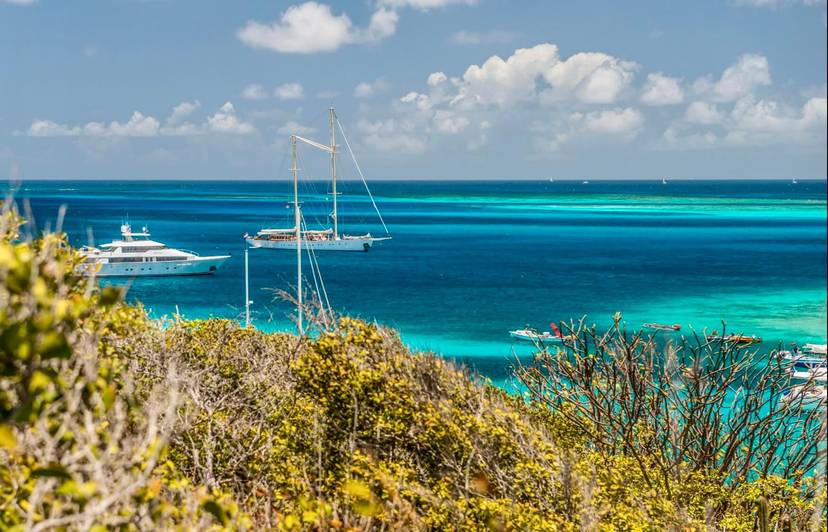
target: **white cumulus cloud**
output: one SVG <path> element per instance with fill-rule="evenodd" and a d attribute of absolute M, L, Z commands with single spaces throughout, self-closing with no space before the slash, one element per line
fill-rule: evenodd
<path fill-rule="evenodd" d="M 200 102 L 196 100 L 192 102 L 185 101 L 174 107 L 170 116 L 167 120 L 167 124 L 174 125 L 180 123 L 185 118 L 200 108 Z"/>
<path fill-rule="evenodd" d="M 555 64 L 544 74 L 545 79 L 556 89 L 564 89 L 575 94 L 580 101 L 588 103 L 612 103 L 617 99 L 623 90 L 629 86 L 638 67 L 636 63 L 619 59 L 602 53 L 587 52 L 573 55 L 566 60 Z"/>
<path fill-rule="evenodd" d="M 472 65 L 467 68 L 461 80 L 458 81 L 459 89 L 457 100 L 470 100 L 476 103 L 506 105 L 535 98 L 539 78 L 547 71 L 559 62 L 557 47 L 551 44 L 541 44 L 530 48 L 520 48 L 505 60 L 496 55 L 489 58 L 481 65 Z"/>
<path fill-rule="evenodd" d="M 462 30 L 454 33 L 450 38 L 453 43 L 463 45 L 471 45 L 490 44 L 507 43 L 513 40 L 513 35 L 509 32 L 501 30 L 477 31 L 470 31 Z"/>
<path fill-rule="evenodd" d="M 101 122 L 90 122 L 82 126 L 69 126 L 60 124 L 47 120 L 38 120 L 32 123 L 27 132 L 28 136 L 41 137 L 68 136 L 103 137 L 152 137 L 158 135 L 160 130 L 160 122 L 152 116 L 146 116 L 136 110 L 127 122 L 123 123 L 113 121 L 108 124 Z"/>
<path fill-rule="evenodd" d="M 279 99 L 284 100 L 292 100 L 304 98 L 304 88 L 299 82 L 291 82 L 290 83 L 286 83 L 279 86 L 274 89 L 274 96 Z"/>
<path fill-rule="evenodd" d="M 763 8 L 776 8 L 800 4 L 798 5 L 813 6 L 820 6 L 825 4 L 825 0 L 734 0 L 734 4 Z"/>
<path fill-rule="evenodd" d="M 427 86 L 434 87 L 444 82 L 448 79 L 446 75 L 442 72 L 434 72 L 429 75 L 427 79 Z"/>
<path fill-rule="evenodd" d="M 352 42 L 368 42 L 377 41 L 388 37 L 392 35 L 396 32 L 396 27 L 399 20 L 398 14 L 394 11 L 386 9 L 378 9 L 372 16 L 369 25 L 366 29 L 362 29 L 356 30 L 352 36 Z"/>
<path fill-rule="evenodd" d="M 684 93 L 679 79 L 666 76 L 660 72 L 648 74 L 646 83 L 642 91 L 640 99 L 642 103 L 655 106 L 674 105 L 682 102 L 684 98 Z"/>
<path fill-rule="evenodd" d="M 78 127 L 71 127 L 53 122 L 49 120 L 35 120 L 30 126 L 27 131 L 28 136 L 39 137 L 72 136 L 76 136 L 80 134 L 82 128 Z"/>
<path fill-rule="evenodd" d="M 287 135 L 305 135 L 316 132 L 315 128 L 303 125 L 295 121 L 288 121 L 276 131 L 280 134 Z"/>
<path fill-rule="evenodd" d="M 812 97 L 799 107 L 795 107 L 772 100 L 759 99 L 750 95 L 738 100 L 729 112 L 723 112 L 713 105 L 696 102 L 689 107 L 686 114 L 687 124 L 675 123 L 665 131 L 664 138 L 667 147 L 683 149 L 692 149 L 733 146 L 756 146 L 776 144 L 824 144 L 826 139 L 826 117 L 827 101 L 825 97 Z M 693 130 L 695 124 L 709 125 L 715 124 L 719 132 Z"/>
<path fill-rule="evenodd" d="M 556 148 L 568 141 L 573 135 L 584 138 L 590 135 L 615 135 L 626 138 L 634 137 L 645 121 L 639 110 L 628 107 L 594 112 L 578 112 L 577 119 L 570 120 L 571 109 L 618 102 L 635 94 L 629 88 L 639 67 L 636 63 L 598 52 L 577 53 L 567 58 L 560 57 L 558 47 L 550 43 L 543 43 L 527 48 L 519 48 L 505 58 L 495 55 L 481 63 L 469 65 L 459 77 L 438 71 L 428 75 L 424 92 L 410 91 L 399 98 L 394 111 L 413 125 L 421 140 L 446 139 L 432 134 L 463 135 L 469 137 L 465 144 L 468 149 L 476 149 L 489 140 L 490 134 L 481 132 L 484 122 L 490 129 L 493 122 L 508 121 L 513 114 L 528 112 L 550 112 L 549 121 L 555 123 L 554 130 L 543 131 L 544 140 L 554 139 Z M 661 101 L 670 96 L 661 94 Z"/>
<path fill-rule="evenodd" d="M 826 99 L 824 90 L 812 92 L 805 103 L 798 106 L 787 102 L 762 97 L 760 89 L 771 84 L 770 67 L 764 55 L 744 54 L 732 65 L 726 68 L 718 79 L 708 76 L 699 79 L 693 84 L 694 100 L 686 109 L 682 118 L 672 122 L 663 135 L 664 146 L 679 149 L 692 149 L 729 146 L 754 146 L 789 143 L 808 144 L 824 144 L 826 136 Z"/>
<path fill-rule="evenodd" d="M 89 122 L 83 125 L 70 126 L 49 120 L 35 120 L 26 131 L 26 135 L 34 137 L 76 137 L 99 138 L 181 136 L 201 135 L 207 133 L 249 134 L 255 131 L 255 126 L 238 118 L 232 103 L 226 102 L 213 116 L 212 114 L 201 126 L 184 120 L 201 107 L 198 101 L 190 102 L 186 101 L 174 107 L 163 127 L 157 118 L 135 111 L 127 122 L 112 121 L 108 123 L 102 122 Z"/>
<path fill-rule="evenodd" d="M 414 125 L 406 121 L 392 118 L 384 120 L 373 121 L 361 120 L 357 123 L 357 128 L 362 135 L 363 141 L 374 150 L 382 152 L 393 152 L 409 154 L 419 154 L 425 152 L 427 148 L 426 138 L 422 135 L 417 133 Z"/>
<path fill-rule="evenodd" d="M 260 84 L 252 84 L 245 87 L 242 91 L 241 95 L 244 99 L 253 100 L 263 100 L 268 98 L 268 93 L 266 89 Z"/>
<path fill-rule="evenodd" d="M 387 37 L 395 33 L 398 17 L 395 11 L 379 8 L 373 14 L 367 28 L 359 28 L 354 26 L 347 14 L 334 14 L 330 6 L 313 1 L 309 1 L 299 5 L 289 6 L 277 22 L 269 23 L 250 21 L 236 33 L 238 38 L 245 44 L 251 47 L 285 53 L 309 54 L 334 51 L 346 44 L 376 41 Z"/>
<path fill-rule="evenodd" d="M 708 125 L 720 123 L 722 120 L 722 116 L 718 109 L 716 104 L 700 101 L 695 101 L 689 105 L 685 113 L 685 117 L 687 121 L 692 123 Z"/>
<path fill-rule="evenodd" d="M 751 97 L 747 97 L 737 102 L 729 118 L 733 121 L 733 130 L 756 133 L 783 134 L 799 133 L 813 129 L 825 132 L 826 120 L 826 98 L 822 97 L 811 98 L 799 109 L 790 109 L 775 101 L 757 100 Z"/>
<path fill-rule="evenodd" d="M 469 126 L 470 121 L 467 117 L 460 115 L 448 110 L 439 110 L 434 113 L 433 121 L 438 130 L 443 133 L 456 134 L 461 132 Z"/>
<path fill-rule="evenodd" d="M 381 92 L 387 90 L 388 84 L 384 78 L 379 78 L 372 82 L 362 82 L 357 85 L 354 90 L 354 97 L 363 99 L 372 97 Z"/>
<path fill-rule="evenodd" d="M 228 101 L 213 115 L 208 117 L 206 125 L 207 129 L 213 132 L 219 133 L 236 134 L 248 134 L 254 132 L 255 128 L 252 124 L 241 121 L 237 116 L 233 104 Z"/>
<path fill-rule="evenodd" d="M 585 129 L 589 131 L 613 135 L 625 135 L 636 132 L 642 125 L 644 120 L 640 111 L 631 108 L 597 111 L 584 114 L 582 113 L 574 113 L 571 117 L 570 121 L 574 124 L 580 124 Z"/>
<path fill-rule="evenodd" d="M 477 0 L 380 0 L 379 4 L 383 6 L 395 9 L 406 7 L 410 7 L 422 10 L 426 10 L 445 7 L 453 4 L 468 5 L 473 5 L 477 4 Z"/>
<path fill-rule="evenodd" d="M 693 87 L 696 93 L 717 102 L 732 102 L 752 93 L 757 87 L 769 85 L 771 81 L 769 65 L 766 57 L 755 54 L 744 54 L 738 59 L 737 63 L 725 69 L 720 78 L 714 82 L 708 77 L 697 80 Z"/>

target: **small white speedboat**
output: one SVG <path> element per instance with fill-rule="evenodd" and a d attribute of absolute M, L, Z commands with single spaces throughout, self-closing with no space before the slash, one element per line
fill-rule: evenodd
<path fill-rule="evenodd" d="M 815 367 L 828 367 L 828 358 L 826 355 L 826 344 L 806 344 L 801 347 L 795 346 L 791 351 L 780 351 L 777 356 L 784 362 L 792 364 L 798 369 L 809 369 Z"/>
<path fill-rule="evenodd" d="M 681 329 L 681 325 L 677 324 L 671 324 L 649 323 L 644 323 L 643 326 L 645 328 L 657 330 L 668 331 L 678 331 Z"/>
<path fill-rule="evenodd" d="M 547 331 L 542 332 L 532 329 L 522 329 L 510 331 L 509 333 L 511 337 L 516 339 L 536 343 L 559 342 L 563 341 L 562 337 L 553 334 Z"/>
<path fill-rule="evenodd" d="M 802 381 L 813 381 L 819 383 L 824 383 L 828 382 L 828 368 L 824 367 L 812 367 L 805 369 L 794 366 L 790 368 L 789 372 L 792 379 Z"/>

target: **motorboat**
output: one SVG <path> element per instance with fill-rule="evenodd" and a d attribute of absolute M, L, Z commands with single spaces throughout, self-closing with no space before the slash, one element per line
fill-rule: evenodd
<path fill-rule="evenodd" d="M 804 408 L 811 408 L 820 406 L 825 407 L 828 396 L 828 389 L 824 386 L 819 386 L 797 385 L 781 395 L 781 401 L 788 405 L 798 405 Z"/>
<path fill-rule="evenodd" d="M 80 248 L 80 253 L 86 258 L 76 271 L 85 276 L 108 277 L 171 276 L 213 274 L 231 255 L 201 256 L 194 252 L 168 247 L 162 243 L 149 239 L 150 234 L 145 226 L 140 232 L 133 232 L 129 224 L 122 224 L 121 229 L 121 239 L 97 247 L 87 246 Z"/>
<path fill-rule="evenodd" d="M 824 367 L 828 366 L 828 357 L 826 354 L 826 344 L 805 344 L 803 347 L 795 346 L 792 350 L 780 351 L 777 356 L 784 362 L 791 363 L 796 367 L 802 369 L 807 369 L 813 367 Z"/>
<path fill-rule="evenodd" d="M 563 338 L 548 331 L 540 332 L 535 329 L 529 328 L 515 330 L 509 331 L 510 336 L 515 339 L 537 343 L 558 342 L 562 342 Z"/>
<path fill-rule="evenodd" d="M 650 323 L 644 323 L 643 326 L 645 328 L 657 330 L 670 331 L 678 331 L 681 329 L 681 325 L 677 324 L 669 325 L 670 324 Z"/>
<path fill-rule="evenodd" d="M 740 334 L 733 334 L 722 336 L 718 335 L 715 331 L 706 337 L 708 342 L 712 342 L 729 343 L 739 345 L 748 345 L 757 344 L 762 342 L 762 338 L 754 335 L 749 336 Z"/>
<path fill-rule="evenodd" d="M 789 370 L 789 374 L 793 380 L 823 383 L 828 382 L 828 368 L 824 367 L 813 367 L 804 369 L 793 366 Z"/>

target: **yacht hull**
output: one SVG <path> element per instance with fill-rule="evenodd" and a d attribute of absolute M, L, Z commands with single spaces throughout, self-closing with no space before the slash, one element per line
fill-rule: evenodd
<path fill-rule="evenodd" d="M 316 251 L 346 251 L 365 252 L 369 251 L 375 241 L 384 239 L 379 239 L 371 237 L 355 237 L 349 238 L 318 240 L 302 240 L 301 243 L 302 248 L 310 248 Z M 296 240 L 276 240 L 258 239 L 253 237 L 249 237 L 245 239 L 251 247 L 258 248 L 280 250 L 296 250 Z"/>
<path fill-rule="evenodd" d="M 102 262 L 86 264 L 82 273 L 86 275 L 93 275 L 97 277 L 141 277 L 164 276 L 208 275 L 215 273 L 230 256 L 197 257 L 189 260 L 175 261 L 143 262 L 115 263 Z M 99 266 L 98 272 L 93 270 Z"/>

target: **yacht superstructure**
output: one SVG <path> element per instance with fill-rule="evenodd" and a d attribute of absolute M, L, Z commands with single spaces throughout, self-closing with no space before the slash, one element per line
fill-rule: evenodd
<path fill-rule="evenodd" d="M 230 256 L 226 255 L 202 257 L 193 252 L 168 247 L 162 243 L 148 239 L 150 235 L 145 226 L 141 232 L 133 232 L 129 224 L 121 225 L 122 238 L 97 247 L 83 246 L 80 251 L 87 258 L 79 268 L 79 273 L 87 276 L 110 277 L 201 275 L 214 273 Z"/>

